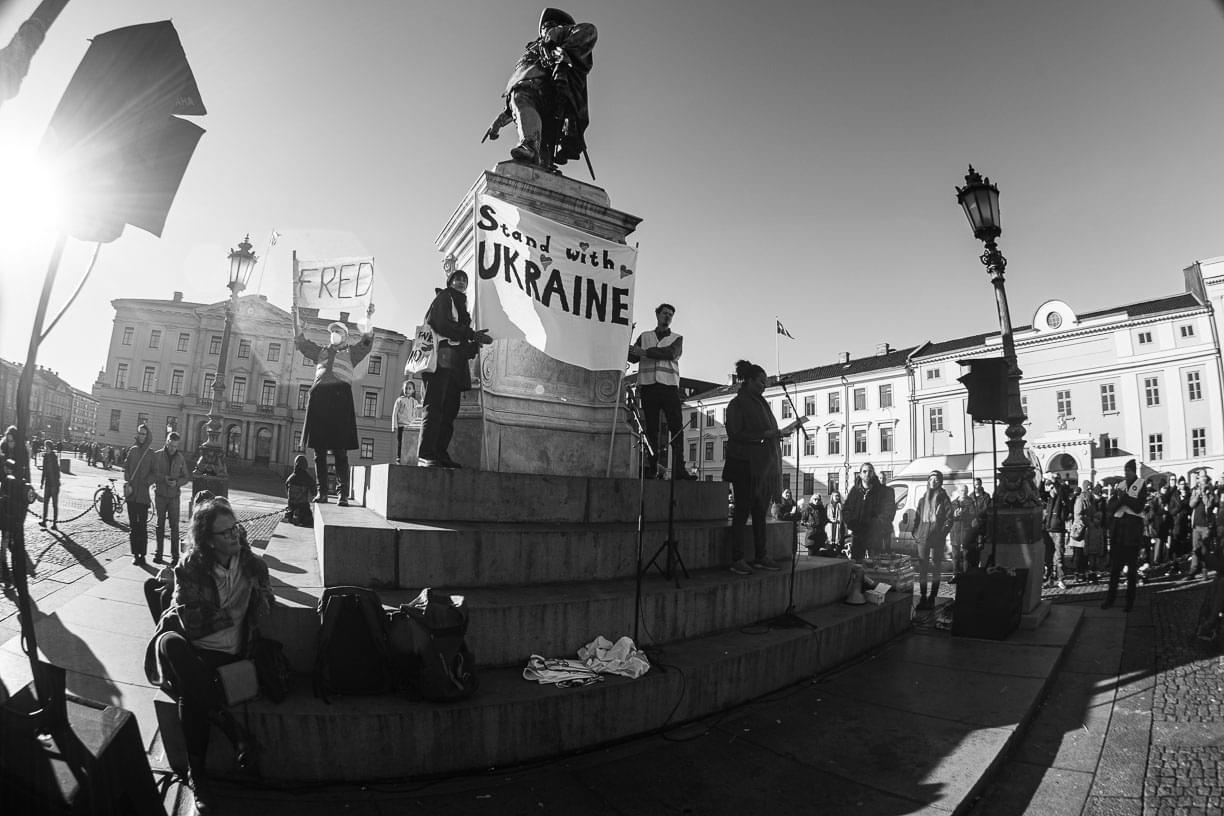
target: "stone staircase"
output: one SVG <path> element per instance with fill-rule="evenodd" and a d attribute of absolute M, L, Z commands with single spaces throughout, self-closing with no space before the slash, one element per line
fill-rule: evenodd
<path fill-rule="evenodd" d="M 265 750 L 264 775 L 284 780 L 351 781 L 406 777 L 503 766 L 604 744 L 723 710 L 837 665 L 888 640 L 909 626 L 910 598 L 892 592 L 882 606 L 849 606 L 841 603 L 850 570 L 846 561 L 802 557 L 794 575 L 794 608 L 803 620 L 779 620 L 791 599 L 790 570 L 738 576 L 725 569 L 730 557 L 725 484 L 704 482 L 676 483 L 674 536 L 689 576 L 664 577 L 665 550 L 642 579 L 638 642 L 649 649 L 654 668 L 639 680 L 612 677 L 592 686 L 564 689 L 524 681 L 521 670 L 530 654 L 575 658 L 577 649 L 602 634 L 611 640 L 634 633 L 639 506 L 646 509 L 640 544 L 643 560 L 648 561 L 666 538 L 670 483 L 649 481 L 640 497 L 638 481 L 375 466 L 361 507 L 318 506 L 314 531 L 281 524 L 264 553 L 280 603 L 264 633 L 282 641 L 299 678 L 299 689 L 281 705 L 255 700 L 243 713 Z M 481 689 L 471 699 L 451 704 L 424 703 L 395 696 L 314 698 L 309 681 L 318 631 L 316 605 L 324 587 L 351 583 L 375 588 L 388 608 L 410 601 L 425 586 L 464 596 L 471 618 L 468 640 L 480 668 Z M 769 554 L 789 564 L 791 525 L 768 525 Z M 226 741 L 218 739 L 210 763 L 225 773 Z"/>

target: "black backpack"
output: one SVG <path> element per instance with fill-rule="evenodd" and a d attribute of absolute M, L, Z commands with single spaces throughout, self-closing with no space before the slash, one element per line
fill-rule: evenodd
<path fill-rule="evenodd" d="M 462 597 L 448 595 L 425 588 L 413 602 L 403 605 L 388 616 L 388 630 L 390 661 L 396 686 L 413 697 L 438 702 L 459 700 L 471 696 L 478 688 L 474 657 L 465 640 L 468 623 L 468 611 L 462 604 Z"/>
<path fill-rule="evenodd" d="M 344 586 L 325 589 L 318 606 L 320 628 L 313 679 L 315 694 L 326 700 L 329 694 L 374 695 L 386 693 L 391 687 L 388 658 L 385 619 L 382 605 L 376 593 L 367 588 Z"/>

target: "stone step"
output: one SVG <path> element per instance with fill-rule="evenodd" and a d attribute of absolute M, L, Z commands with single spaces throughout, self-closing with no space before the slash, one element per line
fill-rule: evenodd
<path fill-rule="evenodd" d="M 399 696 L 332 698 L 329 705 L 312 695 L 308 678 L 299 677 L 293 696 L 278 705 L 260 699 L 246 705 L 242 714 L 262 748 L 264 777 L 286 781 L 353 781 L 411 777 L 504 766 L 592 747 L 709 715 L 832 668 L 889 640 L 909 627 L 911 597 L 891 591 L 883 605 L 849 606 L 838 602 L 800 613 L 812 627 L 784 628 L 767 625 L 734 629 L 665 646 L 651 672 L 636 680 L 614 677 L 593 686 L 561 689 L 523 680 L 521 666 L 480 670 L 480 689 L 471 699 L 448 704 L 414 702 Z M 233 772 L 225 739 L 213 739 L 209 762 L 219 775 Z M 622 632 L 609 626 L 605 631 L 609 638 Z"/>
<path fill-rule="evenodd" d="M 479 587 L 582 580 L 596 581 L 633 576 L 637 567 L 637 524 L 615 523 L 588 524 L 424 523 L 388 521 L 370 508 L 317 505 L 315 534 L 325 586 L 356 585 L 383 588 L 440 585 Z M 683 522 L 672 525 L 680 557 L 690 570 L 728 565 L 732 549 L 731 529 L 725 519 L 712 522 Z M 793 528 L 790 522 L 767 523 L 768 551 L 775 557 L 787 557 Z M 642 536 L 643 560 L 649 562 L 667 538 L 667 521 L 654 521 L 645 525 Z"/>
<path fill-rule="evenodd" d="M 573 653 L 597 634 L 632 633 L 637 585 L 634 577 L 597 581 L 542 583 L 518 586 L 472 587 L 445 580 L 428 584 L 441 591 L 464 596 L 470 615 L 468 641 L 481 665 L 519 665 L 531 654 L 553 655 Z M 643 577 L 640 626 L 655 642 L 670 643 L 744 625 L 781 613 L 790 604 L 790 569 L 739 576 L 722 567 L 690 570 L 687 579 L 678 569 L 679 588 L 654 568 Z M 306 531 L 282 524 L 263 554 L 279 603 L 263 626 L 263 633 L 285 643 L 287 653 L 296 670 L 308 672 L 314 663 L 318 626 L 317 605 L 323 589 Z M 803 557 L 794 574 L 794 605 L 800 608 L 817 607 L 842 599 L 849 576 L 849 561 Z M 406 588 L 377 590 L 383 605 L 394 608 L 415 598 L 425 583 Z M 786 559 L 787 536 L 773 536 L 775 555 Z"/>
<path fill-rule="evenodd" d="M 666 520 L 673 486 L 675 499 L 674 518 L 679 521 L 726 521 L 728 486 L 722 482 L 647 480 L 641 483 L 636 479 L 506 473 L 470 469 L 450 470 L 391 464 L 370 466 L 368 488 L 363 486 L 366 505 L 387 519 L 418 522 L 511 523 L 635 523 L 643 503 L 647 520 Z"/>

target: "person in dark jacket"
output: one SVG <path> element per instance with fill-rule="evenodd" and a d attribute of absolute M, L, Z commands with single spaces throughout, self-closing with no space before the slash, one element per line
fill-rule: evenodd
<path fill-rule="evenodd" d="M 913 520 L 912 532 L 918 550 L 919 562 L 918 574 L 920 593 L 920 598 L 917 608 L 921 610 L 933 609 L 938 595 L 946 539 L 952 525 L 952 504 L 943 487 L 943 474 L 936 470 L 929 473 L 926 492 L 919 500 Z M 928 597 L 928 574 L 931 574 L 931 592 Z"/>
<path fill-rule="evenodd" d="M 892 489 L 880 481 L 872 464 L 864 463 L 860 468 L 857 479 L 846 499 L 843 513 L 846 525 L 852 534 L 851 547 L 851 558 L 861 563 L 866 553 L 877 555 L 882 553 L 888 537 L 892 531 L 892 522 L 896 512 L 895 495 Z"/>
<path fill-rule="evenodd" d="M 813 494 L 808 504 L 804 509 L 801 520 L 801 524 L 808 529 L 805 539 L 805 545 L 810 555 L 820 554 L 833 555 L 829 550 L 829 540 L 826 527 L 829 522 L 827 510 L 819 494 Z"/>
<path fill-rule="evenodd" d="M 299 526 L 313 527 L 313 514 L 311 508 L 311 497 L 317 489 L 316 481 L 309 471 L 307 460 L 304 455 L 295 456 L 293 473 L 286 479 L 287 499 L 287 508 L 284 519 Z"/>
<path fill-rule="evenodd" d="M 340 506 L 348 506 L 349 482 L 348 451 L 359 447 L 352 388 L 356 367 L 371 351 L 373 343 L 372 315 L 375 307 L 371 302 L 360 338 L 354 343 L 349 342 L 349 331 L 346 323 L 334 322 L 328 325 L 329 344 L 321 346 L 306 338 L 295 307 L 293 313 L 296 349 L 306 358 L 316 362 L 315 378 L 309 392 L 301 445 L 313 449 L 319 488 L 314 501 L 328 503 L 328 453 L 333 454 Z"/>
<path fill-rule="evenodd" d="M 154 480 L 150 430 L 143 422 L 137 428 L 134 445 L 130 448 L 124 462 L 125 494 L 125 506 L 128 512 L 130 545 L 134 564 L 143 565 L 147 554 L 148 518 L 151 500 L 149 492 Z"/>
<path fill-rule="evenodd" d="M 49 439 L 45 444 L 40 482 L 40 487 L 43 491 L 43 508 L 40 526 L 46 527 L 49 503 L 53 508 L 51 529 L 58 529 L 58 499 L 60 488 L 60 479 L 61 475 L 58 455 L 52 443 Z"/>
<path fill-rule="evenodd" d="M 1106 509 L 1113 522 L 1113 533 L 1110 550 L 1110 576 L 1106 600 L 1101 604 L 1101 609 L 1109 609 L 1114 605 L 1121 573 L 1124 566 L 1127 570 L 1127 590 L 1125 611 L 1129 612 L 1133 607 L 1138 576 L 1138 553 L 1144 542 L 1145 525 L 1143 513 L 1147 500 L 1147 492 L 1144 482 L 1138 479 L 1136 461 L 1132 459 L 1124 467 L 1125 476 L 1122 483 L 1116 485 Z"/>
<path fill-rule="evenodd" d="M 1056 585 L 1060 589 L 1065 589 L 1064 566 L 1066 552 L 1067 520 L 1071 514 L 1072 502 L 1069 491 L 1060 476 L 1056 475 L 1045 481 L 1045 506 L 1043 512 L 1043 529 L 1046 548 L 1046 558 L 1049 569 L 1045 583 L 1047 587 Z"/>
<path fill-rule="evenodd" d="M 448 448 L 452 438 L 462 392 L 472 387 L 469 362 L 477 353 L 480 346 L 490 344 L 492 339 L 485 330 L 474 330 L 467 302 L 468 274 L 449 263 L 443 266 L 448 272 L 445 289 L 438 289 L 427 313 L 426 321 L 435 334 L 438 343 L 436 371 L 422 374 L 424 389 L 423 406 L 424 412 L 418 448 L 418 467 L 458 468 L 462 466 L 451 458 Z"/>

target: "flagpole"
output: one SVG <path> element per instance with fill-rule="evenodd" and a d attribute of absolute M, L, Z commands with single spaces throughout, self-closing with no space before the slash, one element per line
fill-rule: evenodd
<path fill-rule="evenodd" d="M 780 343 L 779 339 L 780 333 L 779 329 L 780 323 L 780 318 L 775 314 L 775 355 L 776 373 L 777 377 L 781 378 L 780 355 Z"/>
<path fill-rule="evenodd" d="M 263 275 L 268 261 L 268 256 L 275 245 L 278 238 L 278 232 L 274 228 L 271 232 L 264 252 L 260 264 L 260 270 L 256 288 L 256 293 L 261 292 Z"/>

